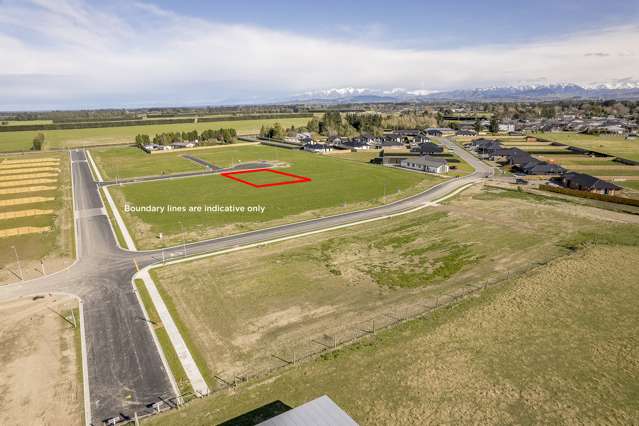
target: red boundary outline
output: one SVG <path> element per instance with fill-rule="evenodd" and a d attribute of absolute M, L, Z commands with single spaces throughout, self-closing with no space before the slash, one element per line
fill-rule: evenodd
<path fill-rule="evenodd" d="M 312 181 L 312 179 L 307 177 L 284 172 L 267 168 L 263 168 L 259 169 L 253 169 L 230 172 L 224 172 L 220 174 L 227 178 L 237 181 L 255 188 L 260 188 L 284 185 L 301 183 L 308 182 Z M 273 173 L 284 176 L 295 178 L 295 180 L 280 182 L 261 184 L 256 184 L 234 176 L 235 175 L 251 173 L 255 173 L 258 172 L 268 172 Z"/>

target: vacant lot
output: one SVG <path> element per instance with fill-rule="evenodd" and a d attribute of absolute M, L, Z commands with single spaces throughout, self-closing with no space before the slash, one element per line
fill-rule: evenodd
<path fill-rule="evenodd" d="M 0 315 L 3 320 L 0 324 L 0 413 L 0 425 L 22 425 L 26 424 L 39 425 L 82 425 L 83 398 L 82 394 L 81 359 L 78 343 L 79 329 L 74 329 L 72 325 L 63 318 L 78 306 L 74 299 L 50 296 L 38 300 L 22 299 L 0 304 Z"/>
<path fill-rule="evenodd" d="M 189 155 L 208 161 L 219 167 L 228 167 L 239 163 L 253 161 L 260 159 L 260 155 L 268 155 L 275 160 L 290 155 L 284 150 L 256 145 L 252 147 L 245 145 L 219 145 L 208 149 L 186 150 L 178 150 L 164 153 L 148 154 L 139 149 L 131 147 L 108 147 L 91 149 L 91 153 L 104 179 L 111 180 L 117 178 L 125 178 L 145 176 L 153 176 L 190 171 L 205 171 L 204 166 L 182 156 Z"/>
<path fill-rule="evenodd" d="M 571 132 L 560 132 L 556 133 L 539 133 L 534 135 L 541 138 L 562 143 L 612 155 L 637 161 L 639 161 L 639 142 L 635 140 L 625 140 L 623 136 L 602 135 L 602 136 L 578 134 Z"/>
<path fill-rule="evenodd" d="M 158 246 L 162 244 L 175 244 L 182 241 L 182 224 L 188 240 L 195 240 L 310 218 L 333 213 L 367 207 L 402 197 L 441 182 L 440 178 L 330 157 L 264 146 L 246 146 L 234 148 L 211 150 L 206 153 L 198 151 L 196 155 L 213 163 L 225 166 L 243 161 L 270 160 L 283 163 L 288 166 L 277 170 L 312 178 L 311 182 L 263 188 L 254 188 L 219 175 L 143 183 L 112 188 L 111 192 L 122 212 L 125 202 L 135 206 L 157 205 L 192 206 L 229 205 L 249 207 L 259 205 L 265 207 L 264 213 L 248 212 L 211 213 L 205 212 L 124 213 L 124 219 L 140 247 Z M 159 232 L 165 233 L 165 241 L 159 241 L 156 237 Z"/>
<path fill-rule="evenodd" d="M 565 205 L 540 205 L 533 213 L 530 200 L 491 193 L 449 203 L 449 219 L 461 214 L 470 229 L 477 227 L 466 215 L 469 207 L 486 221 L 487 232 L 528 236 L 534 239 L 537 232 L 546 244 L 545 255 L 569 253 L 467 300 L 424 319 L 412 321 L 324 357 L 230 393 L 223 393 L 194 403 L 184 410 L 150 420 L 149 424 L 215 424 L 279 399 L 292 407 L 327 393 L 362 425 L 405 424 L 629 424 L 639 416 L 639 352 L 639 331 L 635 300 L 639 297 L 634 266 L 639 260 L 637 225 L 620 225 L 625 216 L 580 207 L 567 209 Z M 202 295 L 218 293 L 217 297 L 230 296 L 221 304 L 192 303 L 182 312 L 182 298 L 175 305 L 188 326 L 193 316 L 198 318 L 197 328 L 190 328 L 195 346 L 203 339 L 215 353 L 203 353 L 214 366 L 219 355 L 250 346 L 249 340 L 227 340 L 233 328 L 263 335 L 278 329 L 285 332 L 318 315 L 318 305 L 352 309 L 347 300 L 329 301 L 330 294 L 311 287 L 327 288 L 321 276 L 309 280 L 312 270 L 290 282 L 289 287 L 272 293 L 274 311 L 303 290 L 310 296 L 297 302 L 300 314 L 283 317 L 295 319 L 286 323 L 278 316 L 253 316 L 257 319 L 227 328 L 222 320 L 247 315 L 251 285 L 227 286 L 234 276 L 225 274 L 232 263 L 221 258 L 213 260 L 219 268 L 216 277 L 199 281 L 193 279 L 183 287 Z M 522 257 L 517 251 L 490 241 L 492 261 L 506 268 Z M 187 293 L 178 282 L 165 283 L 167 293 Z M 534 241 L 526 256 L 533 262 L 542 258 L 535 254 L 540 241 Z M 350 294 L 362 283 L 348 280 L 340 291 Z M 371 299 L 384 290 L 379 287 L 367 290 Z M 269 287 L 267 278 L 248 277 Z M 261 271 L 262 253 L 253 254 Z M 477 230 L 466 241 L 477 242 Z M 266 301 L 255 301 L 259 313 Z M 503 208 L 481 207 L 496 202 Z M 242 269 L 239 259 L 234 269 Z M 568 228 L 558 227 L 563 220 Z M 500 219 L 506 226 L 498 229 Z"/>
<path fill-rule="evenodd" d="M 203 123 L 170 124 L 135 126 L 84 129 L 33 131 L 0 132 L 0 151 L 30 150 L 33 138 L 39 133 L 45 134 L 46 148 L 59 148 L 80 147 L 103 144 L 113 144 L 134 143 L 134 139 L 137 134 L 147 134 L 152 137 L 158 133 L 196 130 L 201 131 L 209 129 L 230 128 L 236 129 L 239 134 L 253 134 L 258 133 L 262 125 L 268 126 L 278 122 L 285 127 L 293 125 L 298 126 L 303 126 L 307 124 L 309 118 L 283 118 L 279 119 L 266 119 L 226 121 Z"/>
<path fill-rule="evenodd" d="M 635 217 L 554 201 L 514 191 L 472 189 L 459 200 L 440 207 L 378 223 L 374 226 L 361 226 L 333 233 L 196 261 L 156 270 L 156 278 L 161 290 L 197 357 L 211 386 L 215 386 L 219 379 L 226 380 L 285 363 L 323 345 L 331 345 L 334 337 L 338 342 L 362 334 L 433 302 L 441 295 L 451 293 L 465 286 L 507 278 L 568 252 L 566 241 L 583 232 L 595 232 L 623 221 L 639 222 Z"/>
<path fill-rule="evenodd" d="M 70 167 L 68 153 L 43 153 L 35 155 L 21 155 L 0 157 L 0 246 L 7 249 L 0 250 L 0 284 L 20 280 L 21 272 L 25 279 L 33 278 L 42 275 L 42 262 L 46 273 L 57 271 L 71 264 L 75 255 Z"/>

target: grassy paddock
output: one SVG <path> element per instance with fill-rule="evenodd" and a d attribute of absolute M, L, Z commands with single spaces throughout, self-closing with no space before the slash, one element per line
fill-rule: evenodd
<path fill-rule="evenodd" d="M 271 160 L 285 163 L 290 166 L 278 170 L 312 178 L 311 182 L 257 189 L 218 175 L 152 182 L 112 187 L 111 191 L 133 236 L 141 247 L 157 246 L 161 243 L 176 244 L 182 240 L 182 223 L 188 241 L 200 240 L 204 238 L 232 233 L 376 205 L 384 201 L 388 202 L 426 188 L 440 182 L 440 178 L 324 156 L 263 146 L 247 146 L 234 148 L 212 150 L 206 154 L 198 152 L 197 156 L 219 165 L 226 166 L 240 161 Z M 211 213 L 206 212 L 164 213 L 123 213 L 124 202 L 136 206 L 157 205 L 200 206 L 205 205 L 265 206 L 264 213 L 247 212 Z M 163 243 L 155 238 L 161 231 L 165 236 Z"/>
<path fill-rule="evenodd" d="M 46 148 L 70 148 L 104 144 L 117 144 L 134 143 L 134 139 L 137 134 L 147 134 L 152 136 L 158 133 L 195 130 L 202 131 L 207 129 L 230 128 L 236 129 L 239 135 L 258 133 L 262 125 L 268 126 L 278 122 L 285 127 L 293 125 L 298 126 L 303 126 L 307 124 L 309 118 L 282 118 L 280 119 L 263 119 L 196 123 L 131 126 L 83 129 L 34 131 L 0 132 L 0 152 L 24 150 L 30 150 L 33 138 L 39 133 L 44 133 L 46 142 Z"/>
<path fill-rule="evenodd" d="M 340 338 L 349 333 L 344 324 L 359 324 L 372 317 L 381 324 L 385 313 L 392 309 L 396 314 L 414 309 L 415 305 L 467 285 L 506 277 L 569 252 L 574 245 L 565 242 L 577 240 L 583 235 L 603 234 L 609 221 L 624 220 L 623 215 L 582 206 L 570 206 L 560 201 L 548 200 L 539 204 L 539 197 L 524 192 L 471 189 L 445 206 L 386 221 L 374 227 L 360 226 L 327 234 L 161 268 L 155 271 L 156 282 L 171 307 L 172 315 L 179 320 L 195 353 L 201 354 L 203 369 L 228 378 L 252 368 L 261 369 L 273 362 L 272 353 L 289 356 L 299 342 L 306 342 L 310 336 L 334 335 Z M 206 378 L 212 387 L 217 381 L 209 374 Z"/>
<path fill-rule="evenodd" d="M 544 139 L 605 153 L 611 155 L 629 159 L 639 161 L 639 142 L 635 140 L 625 140 L 623 136 L 602 135 L 602 136 L 578 134 L 571 132 L 559 132 L 555 133 L 537 133 L 533 135 Z"/>
<path fill-rule="evenodd" d="M 468 200 L 468 194 L 450 205 L 448 216 L 461 221 L 455 225 L 466 241 L 482 242 L 491 252 L 489 262 L 508 268 L 523 257 L 534 262 L 538 253 L 554 257 L 547 249 L 554 246 L 557 253 L 569 253 L 527 273 L 423 319 L 412 321 L 273 377 L 254 382 L 231 393 L 221 393 L 189 404 L 185 409 L 149 419 L 150 425 L 216 424 L 277 400 L 294 407 L 326 393 L 361 424 L 483 423 L 488 424 L 573 423 L 631 423 L 639 414 L 637 378 L 639 367 L 633 344 L 639 340 L 635 302 L 639 291 L 634 283 L 634 265 L 639 259 L 637 225 L 614 225 L 608 222 L 631 217 L 579 207 L 568 212 L 564 205 L 540 205 L 532 210 L 530 200 Z M 306 258 L 306 250 L 289 242 L 278 252 L 253 254 L 250 266 L 224 256 L 160 270 L 160 277 L 190 330 L 199 330 L 195 343 L 208 345 L 207 359 L 217 367 L 225 362 L 224 353 L 236 351 L 235 356 L 250 358 L 246 351 L 258 332 L 269 342 L 322 316 L 329 317 L 341 308 L 356 306 L 348 296 L 358 289 L 375 299 L 373 289 L 366 290 L 358 275 L 347 275 L 345 268 L 366 262 L 368 251 L 344 259 L 344 253 L 358 253 L 341 243 L 334 245 L 335 256 L 317 254 L 315 263 L 302 266 L 293 280 L 291 269 Z M 525 256 L 504 245 L 478 238 L 484 232 L 496 240 L 530 242 Z M 331 275 L 326 264 L 343 258 L 342 275 Z M 332 282 L 342 278 L 338 300 L 331 300 Z M 289 305 L 302 304 L 304 313 L 292 317 Z M 427 235 L 450 239 L 452 235 L 429 229 Z M 407 245 L 393 248 L 390 241 L 388 256 Z M 349 238 L 368 237 L 353 230 Z M 318 306 L 329 306 L 330 310 L 318 313 Z M 382 239 L 395 234 L 379 231 Z M 225 303 L 211 303 L 220 297 Z"/>

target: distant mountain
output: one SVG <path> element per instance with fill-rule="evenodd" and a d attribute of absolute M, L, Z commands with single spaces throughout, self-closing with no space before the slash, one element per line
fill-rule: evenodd
<path fill-rule="evenodd" d="M 402 89 L 383 90 L 364 88 L 337 88 L 303 93 L 286 100 L 285 103 L 336 103 L 340 104 L 355 103 L 396 102 L 462 101 L 490 102 L 495 101 L 542 101 L 579 99 L 590 100 L 621 99 L 639 99 L 639 82 L 626 80 L 607 83 L 595 83 L 585 86 L 570 83 L 558 84 L 510 86 L 444 91 L 412 90 Z"/>

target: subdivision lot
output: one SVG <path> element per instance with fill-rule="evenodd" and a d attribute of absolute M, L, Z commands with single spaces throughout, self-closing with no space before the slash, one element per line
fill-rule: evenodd
<path fill-rule="evenodd" d="M 623 136 L 604 135 L 600 136 L 579 134 L 571 132 L 556 132 L 552 133 L 540 133 L 533 135 L 545 139 L 600 152 L 623 158 L 639 161 L 639 143 L 635 140 L 625 140 Z"/>
<path fill-rule="evenodd" d="M 516 191 L 470 189 L 457 201 L 379 223 L 374 227 L 364 226 L 172 266 L 155 271 L 155 278 L 163 296 L 211 387 L 228 381 L 289 363 L 313 350 L 370 332 L 392 320 L 434 303 L 439 296 L 453 292 L 468 285 L 478 286 L 487 281 L 502 280 L 569 252 L 568 242 L 581 232 L 596 232 L 624 221 L 639 223 L 636 217 L 555 201 Z"/>
<path fill-rule="evenodd" d="M 111 191 L 139 248 L 181 243 L 183 239 L 190 241 L 264 227 L 377 205 L 384 201 L 388 202 L 426 188 L 440 182 L 441 178 L 306 153 L 264 146 L 246 146 L 235 148 L 199 152 L 198 157 L 223 167 L 231 161 L 236 164 L 240 161 L 270 160 L 283 165 L 278 170 L 311 178 L 312 182 L 262 188 L 255 188 L 219 175 L 160 181 L 112 187 Z M 246 211 L 217 212 L 198 211 L 176 212 L 126 212 L 124 208 L 126 202 L 131 206 L 215 206 L 229 206 L 247 207 Z M 247 211 L 251 206 L 264 206 L 264 211 Z M 162 232 L 165 238 L 161 241 L 155 237 Z"/>
<path fill-rule="evenodd" d="M 76 299 L 53 296 L 47 296 L 41 299 L 35 300 L 27 298 L 0 304 L 0 315 L 3 319 L 0 325 L 0 389 L 0 424 L 9 425 L 39 424 L 44 425 L 62 424 L 67 425 L 82 425 L 83 409 L 81 357 L 79 350 L 79 329 L 74 329 L 71 323 L 62 317 L 70 316 L 71 310 L 78 308 Z"/>
<path fill-rule="evenodd" d="M 186 409 L 150 419 L 150 425 L 217 424 L 277 400 L 293 407 L 327 393 L 359 423 L 369 425 L 476 424 L 631 424 L 639 415 L 639 388 L 635 380 L 639 375 L 639 339 L 635 301 L 639 296 L 634 277 L 639 255 L 636 238 L 630 246 L 617 245 L 612 237 L 605 245 L 591 246 L 537 268 L 528 275 L 511 281 L 427 318 L 410 322 L 363 342 L 254 384 L 192 403 Z M 610 228 L 611 233 L 623 233 L 624 228 Z"/>
<path fill-rule="evenodd" d="M 84 129 L 33 131 L 0 132 L 0 152 L 4 151 L 29 150 L 32 145 L 33 138 L 39 133 L 45 134 L 46 148 L 68 148 L 107 144 L 123 144 L 128 143 L 133 144 L 136 134 L 147 134 L 152 136 L 159 133 L 197 130 L 200 132 L 208 129 L 233 128 L 241 135 L 258 133 L 262 125 L 269 126 L 277 122 L 285 127 L 306 125 L 310 118 L 283 118 L 279 119 L 263 119 L 196 123 L 112 127 Z"/>
<path fill-rule="evenodd" d="M 0 208 L 0 245 L 5 249 L 0 251 L 0 284 L 19 280 L 22 277 L 29 279 L 57 271 L 71 264 L 75 255 L 70 166 L 67 153 L 44 153 L 26 156 L 22 155 L 0 157 Z M 46 175 L 45 179 L 36 177 Z"/>

